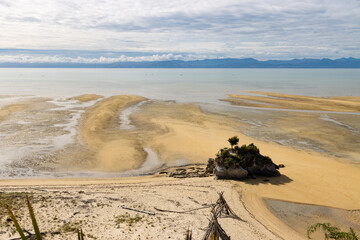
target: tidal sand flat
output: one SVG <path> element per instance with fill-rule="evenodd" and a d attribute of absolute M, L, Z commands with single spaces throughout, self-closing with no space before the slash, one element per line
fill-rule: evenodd
<path fill-rule="evenodd" d="M 345 96 L 341 97 L 315 97 L 294 95 L 274 93 L 254 91 L 247 91 L 247 92 L 255 95 L 240 95 L 228 94 L 229 98 L 223 100 L 235 104 L 245 106 L 259 107 L 268 108 L 291 109 L 298 110 L 311 110 L 341 112 L 360 112 L 360 97 L 356 97 L 352 96 L 348 97 Z"/>
<path fill-rule="evenodd" d="M 320 104 L 328 112 L 301 112 L 265 110 L 264 116 L 253 111 L 260 111 L 255 108 L 247 112 L 240 107 L 238 111 L 224 108 L 222 112 L 208 111 L 200 104 L 148 99 L 134 95 L 121 95 L 106 97 L 94 95 L 84 95 L 79 97 L 51 100 L 44 98 L 29 101 L 31 108 L 21 108 L 14 112 L 8 113 L 0 125 L 8 134 L 0 140 L 10 149 L 19 146 L 23 147 L 24 153 L 13 162 L 14 156 L 9 156 L 2 166 L 2 174 L 10 179 L 0 181 L 2 198 L 8 198 L 10 194 L 21 193 L 17 201 L 26 193 L 34 197 L 34 208 L 39 210 L 39 217 L 46 231 L 52 232 L 62 229 L 59 238 L 69 236 L 74 233 L 64 231 L 64 224 L 80 226 L 94 239 L 104 239 L 105 232 L 111 236 L 122 236 L 128 239 L 136 239 L 144 233 L 150 239 L 182 239 L 187 226 L 193 226 L 194 236 L 199 239 L 204 232 L 209 214 L 209 209 L 182 214 L 156 212 L 154 207 L 177 211 L 192 209 L 216 200 L 217 192 L 224 191 L 231 207 L 245 222 L 222 219 L 223 227 L 234 240 L 240 236 L 246 239 L 304 239 L 307 234 L 287 224 L 286 220 L 274 213 L 264 199 L 314 205 L 355 211 L 360 208 L 360 185 L 354 183 L 360 182 L 360 169 L 357 163 L 359 141 L 355 97 L 351 100 L 355 102 L 344 107 L 349 115 L 338 115 L 331 111 L 333 102 Z M 191 164 L 206 164 L 209 157 L 214 157 L 220 148 L 227 146 L 227 138 L 238 135 L 240 144 L 255 143 L 263 154 L 271 157 L 276 164 L 285 164 L 280 177 L 268 179 L 261 177 L 241 181 L 215 180 L 211 177 L 184 179 L 175 179 L 158 175 L 128 178 L 120 177 L 156 172 L 167 167 Z M 117 225 L 116 216 L 136 218 L 134 213 L 124 210 L 120 205 L 128 205 L 155 212 L 161 218 L 139 215 L 142 220 L 134 225 L 134 229 L 125 224 Z M 13 227 L 6 223 L 7 215 L 1 215 L 1 238 L 8 239 Z M 257 128 L 251 128 L 252 124 L 245 119 L 255 115 L 259 123 L 267 123 Z M 341 135 L 345 144 L 354 144 L 342 151 L 334 138 Z M 17 211 L 26 227 L 31 225 L 25 211 Z M 349 212 L 348 222 L 356 221 L 356 213 Z M 41 180 L 18 180 L 21 171 L 24 178 L 35 177 Z M 308 145 L 290 145 L 294 141 L 308 141 Z M 325 131 L 315 135 L 310 133 L 320 126 Z M 56 144 L 60 136 L 66 136 L 61 144 Z M 58 205 L 64 206 L 55 212 L 51 211 Z M 262 130 L 267 134 L 268 139 L 258 133 Z M 33 144 L 40 139 L 46 139 L 44 143 Z M 138 172 L 145 164 L 147 171 Z M 324 142 L 320 152 L 318 142 Z M 334 215 L 329 215 L 327 220 L 331 221 Z M 35 127 L 36 133 L 28 135 Z M 19 210 L 21 202 L 15 202 Z M 335 136 L 330 142 L 328 136 Z M 19 143 L 19 137 L 26 140 Z M 308 216 L 312 217 L 313 212 L 309 211 Z M 288 218 L 297 218 L 293 214 Z"/>
<path fill-rule="evenodd" d="M 355 96 L 343 97 L 314 97 L 262 92 L 249 91 L 253 95 L 229 95 L 229 98 L 223 100 L 235 105 L 243 107 L 252 107 L 264 110 L 267 114 L 267 118 L 261 119 L 262 128 L 258 128 L 258 132 L 245 130 L 251 136 L 265 140 L 271 140 L 281 144 L 303 149 L 311 149 L 318 152 L 325 152 L 336 157 L 351 161 L 355 164 L 359 164 L 360 132 L 359 133 L 360 113 L 360 98 Z"/>

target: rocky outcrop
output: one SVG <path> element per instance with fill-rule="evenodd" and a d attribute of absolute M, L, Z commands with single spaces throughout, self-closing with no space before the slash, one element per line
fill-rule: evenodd
<path fill-rule="evenodd" d="M 269 157 L 264 156 L 259 153 L 257 154 L 253 154 L 249 153 L 244 156 L 245 162 L 245 169 L 252 175 L 259 175 L 271 177 L 274 176 L 280 176 L 280 172 L 278 171 L 279 167 L 275 164 L 273 162 Z"/>
<path fill-rule="evenodd" d="M 168 171 L 162 171 L 158 173 L 161 175 L 167 175 L 168 177 L 179 178 L 185 178 L 204 177 L 208 177 L 212 175 L 214 175 L 213 174 L 207 171 L 206 171 L 204 167 L 192 166 L 185 166 L 181 168 L 171 169 L 166 170 Z"/>
<path fill-rule="evenodd" d="M 260 175 L 269 177 L 276 176 L 280 176 L 279 166 L 274 163 L 269 157 L 261 155 L 259 149 L 255 145 L 251 144 L 247 146 L 245 145 L 240 147 L 236 146 L 233 148 L 225 148 L 220 150 L 216 155 L 216 159 L 210 158 L 206 168 L 206 172 L 210 173 L 214 173 L 218 178 L 227 179 L 225 178 L 235 179 L 239 179 L 244 178 L 248 176 Z"/>

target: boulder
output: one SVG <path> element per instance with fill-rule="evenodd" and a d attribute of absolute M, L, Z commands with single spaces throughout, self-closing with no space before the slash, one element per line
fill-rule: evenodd
<path fill-rule="evenodd" d="M 216 165 L 214 169 L 214 174 L 220 179 L 240 179 L 244 178 L 248 175 L 248 171 L 240 167 L 236 167 L 226 168 L 224 166 Z"/>

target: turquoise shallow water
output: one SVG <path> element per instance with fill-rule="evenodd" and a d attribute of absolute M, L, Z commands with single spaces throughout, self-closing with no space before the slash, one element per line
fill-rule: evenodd
<path fill-rule="evenodd" d="M 122 94 L 135 94 L 154 99 L 162 99 L 182 101 L 211 102 L 223 97 L 230 93 L 236 94 L 246 90 L 253 90 L 317 96 L 343 96 L 360 95 L 360 69 L 34 69 L 14 68 L 10 69 L 2 68 L 0 72 L 0 95 L 12 95 L 29 94 L 39 96 L 58 97 L 71 96 L 86 93 L 95 93 L 107 95 Z"/>

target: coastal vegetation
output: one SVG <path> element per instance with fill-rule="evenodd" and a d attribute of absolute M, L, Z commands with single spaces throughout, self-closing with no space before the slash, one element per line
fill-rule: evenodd
<path fill-rule="evenodd" d="M 42 240 L 42 237 L 35 217 L 35 213 L 34 212 L 28 196 L 26 196 L 26 199 L 27 205 L 32 223 L 33 227 L 35 232 L 36 240 Z M 18 222 L 9 205 L 7 205 L 7 210 L 10 217 L 15 226 L 17 231 L 19 234 L 22 240 L 24 240 L 28 239 L 25 235 L 23 230 L 20 226 Z"/>
<path fill-rule="evenodd" d="M 316 223 L 308 228 L 307 233 L 308 238 L 311 239 L 310 235 L 316 231 L 321 228 L 323 230 L 325 239 L 331 239 L 350 240 L 358 240 L 358 237 L 354 231 L 350 226 L 350 228 L 349 232 L 347 232 L 339 231 L 341 230 L 337 227 L 333 226 L 329 223 Z"/>
<path fill-rule="evenodd" d="M 279 166 L 273 163 L 270 157 L 260 154 L 259 148 L 252 143 L 248 144 L 249 145 L 244 144 L 240 147 L 238 146 L 239 138 L 236 136 L 227 139 L 230 144 L 231 148 L 226 147 L 219 150 L 217 154 L 215 159 L 210 158 L 208 162 L 207 168 L 207 172 L 213 173 L 219 178 L 244 178 L 248 176 L 260 175 L 267 176 L 279 176 L 280 174 L 278 170 Z"/>

